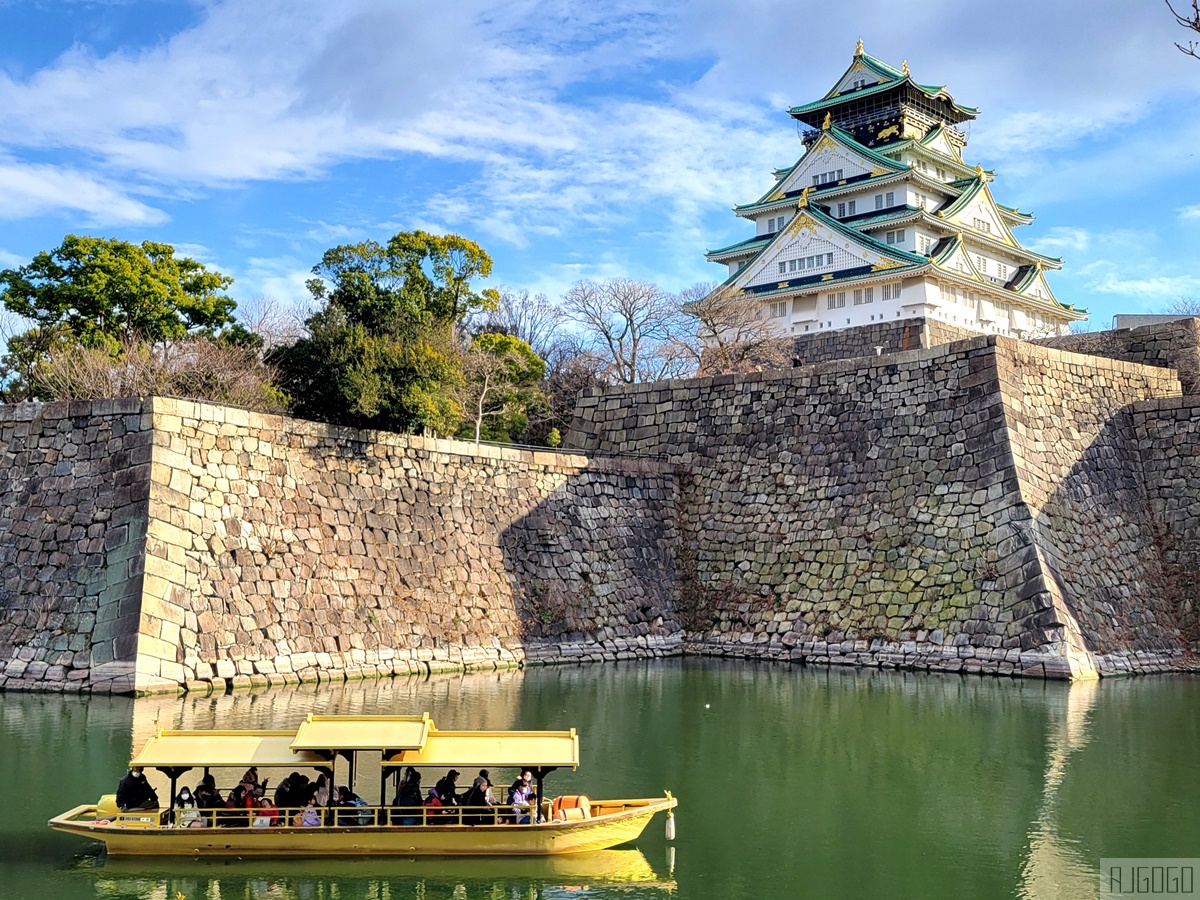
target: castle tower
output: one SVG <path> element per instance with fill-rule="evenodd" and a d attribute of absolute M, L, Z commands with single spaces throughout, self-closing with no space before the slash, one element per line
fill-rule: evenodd
<path fill-rule="evenodd" d="M 860 41 L 850 66 L 823 98 L 788 111 L 809 129 L 803 136 L 805 152 L 793 166 L 775 172 L 776 182 L 758 201 L 734 208 L 735 215 L 755 222 L 755 237 L 708 253 L 706 258 L 729 267 L 724 287 L 759 297 L 783 334 L 802 335 L 913 318 L 926 318 L 970 331 L 1030 338 L 1067 333 L 1069 323 L 1086 318 L 1086 312 L 1057 302 L 1045 277 L 1046 270 L 1061 268 L 1061 260 L 1024 249 L 1013 235 L 1014 227 L 1032 222 L 1032 215 L 996 203 L 991 189 L 994 173 L 965 163 L 962 153 L 968 137 L 961 127 L 976 117 L 978 110 L 958 104 L 944 87 L 920 84 L 912 79 L 906 61 L 899 70 L 864 53 Z"/>

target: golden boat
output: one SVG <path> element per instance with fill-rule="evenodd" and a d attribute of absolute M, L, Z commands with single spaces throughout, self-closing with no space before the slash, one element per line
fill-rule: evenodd
<path fill-rule="evenodd" d="M 440 732 L 428 716 L 310 716 L 294 731 L 158 731 L 130 761 L 130 768 L 153 769 L 168 778 L 173 799 L 180 776 L 194 769 L 264 769 L 317 770 L 336 786 L 339 758 L 346 761 L 343 783 L 353 789 L 360 761 L 379 765 L 380 804 L 320 807 L 313 824 L 298 824 L 303 808 L 281 808 L 272 817 L 257 809 L 180 810 L 167 807 L 122 811 L 109 794 L 95 804 L 79 806 L 49 820 L 50 828 L 102 841 L 112 856 L 418 856 L 431 855 L 542 856 L 606 850 L 637 839 L 657 812 L 667 812 L 667 837 L 673 837 L 675 799 L 668 791 L 663 798 L 595 800 L 579 795 L 546 797 L 544 778 L 556 769 L 579 766 L 579 738 L 575 731 Z M 406 768 L 468 771 L 477 766 L 531 771 L 536 780 L 536 795 L 527 807 L 493 806 L 402 807 L 386 803 L 387 783 Z"/>

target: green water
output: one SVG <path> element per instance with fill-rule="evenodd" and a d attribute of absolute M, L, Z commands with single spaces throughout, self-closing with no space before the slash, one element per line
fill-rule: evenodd
<path fill-rule="evenodd" d="M 1101 857 L 1200 857 L 1200 679 L 1131 679 L 1075 686 L 1006 680 L 820 670 L 725 662 L 674 661 L 370 682 L 193 698 L 112 699 L 0 694 L 0 770 L 6 811 L 0 818 L 0 899 L 99 898 L 141 900 L 287 898 L 342 900 L 601 897 L 762 898 L 1095 897 Z M 548 791 L 650 797 L 670 788 L 680 799 L 677 839 L 669 849 L 659 816 L 633 848 L 568 863 L 508 860 L 102 862 L 90 843 L 45 828 L 49 816 L 113 790 L 135 741 L 139 744 L 156 727 L 294 727 L 305 713 L 408 713 L 428 710 L 442 728 L 578 728 L 584 757 L 579 772 L 552 775 Z M 364 777 L 362 793 L 373 800 L 379 790 Z"/>

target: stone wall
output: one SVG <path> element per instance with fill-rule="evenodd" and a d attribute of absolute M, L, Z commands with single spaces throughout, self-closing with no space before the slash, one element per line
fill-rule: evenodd
<path fill-rule="evenodd" d="M 1149 401 L 1134 407 L 1132 414 L 1134 429 L 1141 441 L 1144 473 L 1153 525 L 1162 556 L 1166 592 L 1176 604 L 1182 630 L 1195 652 L 1200 652 L 1200 398 L 1188 396 L 1171 400 Z"/>
<path fill-rule="evenodd" d="M 3 594 L 3 688 L 82 681 L 97 687 L 98 637 L 117 629 L 115 656 L 130 678 L 115 687 L 140 691 L 294 681 L 515 664 L 524 661 L 657 655 L 677 649 L 674 484 L 670 468 L 645 460 L 596 460 L 338 428 L 186 401 L 156 398 L 118 403 L 122 416 L 108 415 L 102 406 L 51 404 L 40 408 L 37 468 L 3 494 L 13 522 L 0 546 L 18 554 L 23 574 Z M 107 547 L 108 556 L 85 556 L 83 549 L 52 555 L 86 538 L 88 552 Z M 19 448 L 29 424 L 12 423 L 10 447 Z M 35 670 L 24 664 L 31 653 L 60 669 Z M 70 598 L 35 593 L 37 578 Z M 25 545 L 24 533 L 44 516 L 35 544 Z M 62 656 L 43 653 L 39 643 L 65 643 Z M 94 490 L 103 509 L 78 506 Z M 103 614 L 114 602 L 121 615 L 108 626 Z M 82 618 L 60 619 L 79 599 Z M 77 644 L 91 657 L 64 655 Z M 140 506 L 120 506 L 129 494 Z"/>
<path fill-rule="evenodd" d="M 1136 328 L 1074 334 L 1051 338 L 1039 339 L 1033 343 L 1078 353 L 1173 369 L 1178 374 L 1184 394 L 1200 393 L 1200 319 L 1188 318 L 1165 323 L 1151 324 Z"/>
<path fill-rule="evenodd" d="M 6 679 L 118 690 L 132 689 L 134 663 L 139 647 L 139 618 L 152 436 L 138 401 L 117 400 L 92 403 L 0 405 L 0 572 L 0 687 Z"/>
<path fill-rule="evenodd" d="M 768 376 L 733 376 L 596 391 L 581 396 L 567 443 L 585 451 L 660 455 L 682 471 L 679 566 L 683 579 L 680 615 L 694 650 L 830 662 L 1077 677 L 1121 669 L 1158 669 L 1172 665 L 1183 650 L 1179 632 L 1163 603 L 1139 605 L 1133 595 L 1157 576 L 1152 560 L 1141 556 L 1149 530 L 1145 514 L 1124 520 L 1120 506 L 1138 492 L 1129 480 L 1139 464 L 1126 421 L 1112 421 L 1135 400 L 1179 394 L 1178 383 L 1170 371 L 1072 356 L 994 337 L 982 337 L 937 349 L 817 365 Z M 1099 531 L 1079 573 L 1063 561 L 1081 539 L 1066 518 L 1082 509 Z M 1139 628 L 1135 637 L 1096 625 L 1105 611 Z M 1133 585 L 1106 592 L 1115 569 L 1131 566 Z M 1049 435 L 1054 447 L 1039 444 L 1039 431 Z M 1095 499 L 1114 488 L 1113 500 Z M 1075 503 L 1075 491 L 1093 500 Z"/>
<path fill-rule="evenodd" d="M 793 354 L 797 365 L 811 365 L 832 361 L 889 354 L 930 347 L 977 337 L 978 333 L 961 327 L 931 319 L 919 317 L 802 335 L 795 337 Z"/>

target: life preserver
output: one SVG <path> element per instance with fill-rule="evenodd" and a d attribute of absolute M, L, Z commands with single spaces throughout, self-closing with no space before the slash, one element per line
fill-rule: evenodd
<path fill-rule="evenodd" d="M 585 795 L 564 795 L 556 798 L 552 806 L 552 819 L 558 821 L 586 819 L 591 817 L 590 804 L 589 798 Z"/>

